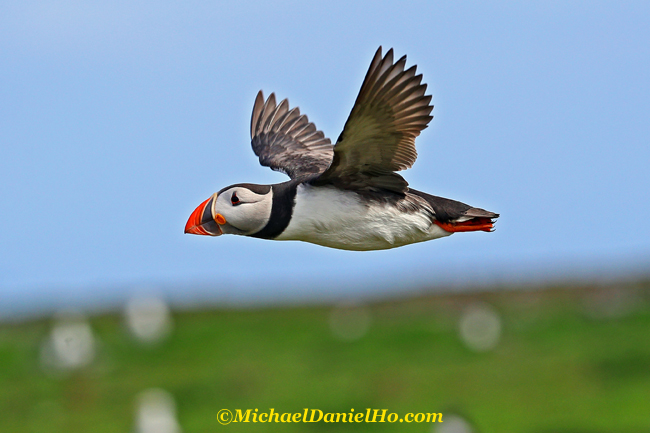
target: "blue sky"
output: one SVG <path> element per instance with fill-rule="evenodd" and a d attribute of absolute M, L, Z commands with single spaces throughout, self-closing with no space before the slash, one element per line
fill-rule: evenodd
<path fill-rule="evenodd" d="M 476 284 L 642 268 L 650 262 L 650 103 L 650 5 L 646 2 L 432 2 L 272 2 L 25 2 L 2 5 L 0 16 L 0 215 L 0 312 L 48 304 L 110 302 L 134 290 L 161 290 L 173 299 L 200 299 L 209 296 L 243 300 L 337 296 L 468 282 Z M 225 185 L 241 182 L 274 183 L 286 178 L 260 166 L 249 145 L 249 120 L 255 93 L 261 89 L 297 104 L 324 133 L 335 141 L 348 115 L 374 51 L 380 44 L 408 57 L 407 65 L 417 64 L 433 97 L 435 119 L 417 140 L 419 156 L 414 168 L 402 173 L 414 188 L 501 213 L 496 232 L 463 234 L 388 251 L 362 253 L 333 250 L 308 244 L 231 237 L 212 238 L 183 235 L 184 224 L 194 207 Z"/>

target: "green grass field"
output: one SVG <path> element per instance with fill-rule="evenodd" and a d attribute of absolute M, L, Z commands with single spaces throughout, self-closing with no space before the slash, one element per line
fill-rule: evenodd
<path fill-rule="evenodd" d="M 170 392 L 176 403 L 177 417 L 183 432 L 313 432 L 330 431 L 441 432 L 441 424 L 413 423 L 240 423 L 221 426 L 216 416 L 220 409 L 257 409 L 261 412 L 302 412 L 306 408 L 338 413 L 383 408 L 402 416 L 408 413 L 443 413 L 443 423 L 457 414 L 472 424 L 474 432 L 491 433 L 531 432 L 536 433 L 650 433 L 650 283 L 590 287 L 563 287 L 524 292 L 510 290 L 476 294 L 425 296 L 368 304 L 362 319 L 369 319 L 366 333 L 351 342 L 337 337 L 332 331 L 332 307 L 314 307 L 174 312 L 174 329 L 162 343 L 153 346 L 138 343 L 129 334 L 119 313 L 89 318 L 98 345 L 94 361 L 84 368 L 60 374 L 41 367 L 41 347 L 51 331 L 52 319 L 0 325 L 0 432 L 134 432 L 136 395 L 152 386 Z M 459 336 L 459 321 L 471 305 L 490 305 L 501 320 L 501 336 L 492 350 L 471 351 Z M 341 324 L 355 327 L 355 315 L 342 315 Z"/>

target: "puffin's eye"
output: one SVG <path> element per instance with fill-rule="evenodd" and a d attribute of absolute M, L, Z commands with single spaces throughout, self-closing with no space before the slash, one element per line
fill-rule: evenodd
<path fill-rule="evenodd" d="M 232 196 L 231 197 L 231 201 L 232 205 L 237 205 L 241 203 L 239 198 L 237 197 L 236 192 L 233 192 Z"/>

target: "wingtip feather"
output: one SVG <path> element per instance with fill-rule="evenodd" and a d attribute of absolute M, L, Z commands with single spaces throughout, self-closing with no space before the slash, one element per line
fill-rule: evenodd
<path fill-rule="evenodd" d="M 256 96 L 253 108 L 251 119 L 251 140 L 255 135 L 255 130 L 259 120 L 259 118 L 264 106 L 264 100 L 263 91 L 259 90 Z"/>

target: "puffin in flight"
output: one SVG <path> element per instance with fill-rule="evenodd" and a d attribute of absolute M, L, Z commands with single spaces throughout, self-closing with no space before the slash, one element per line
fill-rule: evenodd
<path fill-rule="evenodd" d="M 298 240 L 333 248 L 358 251 L 388 249 L 447 236 L 457 232 L 492 231 L 497 214 L 456 201 L 431 195 L 408 187 L 408 183 L 397 172 L 411 167 L 416 159 L 415 139 L 431 120 L 431 95 L 425 95 L 426 84 L 421 83 L 422 74 L 416 75 L 416 66 L 405 69 L 406 55 L 394 63 L 392 48 L 383 56 L 381 46 L 375 54 L 348 119 L 335 145 L 296 107 L 291 110 L 287 98 L 277 104 L 273 93 L 265 100 L 261 90 L 257 95 L 252 112 L 251 127 L 252 147 L 261 164 L 289 175 L 290 181 L 269 185 L 242 183 L 225 187 L 200 204 L 191 215 L 185 227 L 185 233 L 214 236 L 234 234 L 273 240 Z"/>

